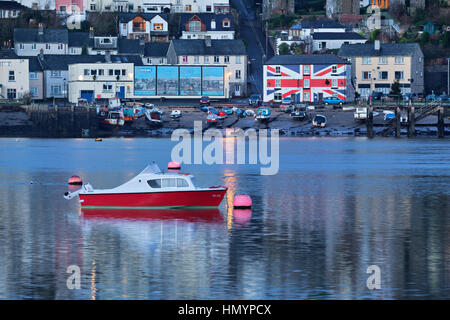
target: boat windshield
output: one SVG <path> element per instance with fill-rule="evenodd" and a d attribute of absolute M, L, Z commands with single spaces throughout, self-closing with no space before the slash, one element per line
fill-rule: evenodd
<path fill-rule="evenodd" d="M 198 187 L 197 186 L 196 178 L 194 177 L 190 177 L 191 182 L 194 187 Z"/>
<path fill-rule="evenodd" d="M 156 174 L 161 173 L 161 171 L 159 167 L 156 163 L 153 163 L 149 165 L 140 173 L 143 174 Z"/>

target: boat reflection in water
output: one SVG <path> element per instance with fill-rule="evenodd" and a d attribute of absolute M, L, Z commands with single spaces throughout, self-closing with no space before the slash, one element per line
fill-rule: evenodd
<path fill-rule="evenodd" d="M 150 209 L 146 210 L 134 209 L 93 209 L 81 210 L 84 218 L 89 219 L 97 219 L 102 220 L 117 219 L 143 221 L 162 220 L 180 220 L 188 222 L 224 223 L 224 220 L 218 208 L 213 208 L 211 209 Z"/>

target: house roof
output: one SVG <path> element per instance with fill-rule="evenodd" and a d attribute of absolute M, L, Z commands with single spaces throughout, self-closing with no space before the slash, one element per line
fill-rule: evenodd
<path fill-rule="evenodd" d="M 0 1 L 0 10 L 22 10 L 26 7 L 19 3 L 15 1 Z"/>
<path fill-rule="evenodd" d="M 312 34 L 313 39 L 316 40 L 364 40 L 366 39 L 357 33 L 353 32 L 316 32 Z"/>
<path fill-rule="evenodd" d="M 42 68 L 40 64 L 37 56 L 25 56 L 27 57 L 22 57 L 29 60 L 29 72 L 41 72 L 42 70 Z"/>
<path fill-rule="evenodd" d="M 68 43 L 69 47 L 81 47 L 84 45 L 89 46 L 89 44 L 93 41 L 90 41 L 89 34 L 88 32 L 69 32 L 68 35 Z"/>
<path fill-rule="evenodd" d="M 84 63 L 94 63 L 101 62 L 106 63 L 106 57 L 103 55 L 44 55 L 43 60 L 39 59 L 43 70 L 68 70 L 68 66 L 71 64 Z M 118 62 L 125 63 L 133 63 L 136 65 L 142 65 L 142 61 L 139 56 L 125 55 L 111 55 L 111 62 L 114 63 Z"/>
<path fill-rule="evenodd" d="M 0 59 L 21 59 L 21 57 L 18 57 L 16 53 L 11 49 L 0 49 Z"/>
<path fill-rule="evenodd" d="M 150 42 L 145 44 L 144 52 L 144 56 L 147 57 L 166 57 L 169 46 L 169 43 L 159 42 Z"/>
<path fill-rule="evenodd" d="M 365 44 L 343 44 L 339 50 L 338 55 L 342 57 L 363 56 L 412 56 L 418 49 L 421 53 L 420 47 L 418 43 L 380 43 L 380 50 L 378 53 L 375 49 L 373 43 L 369 43 Z"/>
<path fill-rule="evenodd" d="M 143 48 L 141 48 L 140 41 L 139 39 L 118 39 L 118 49 L 120 54 L 139 54 L 143 53 Z"/>
<path fill-rule="evenodd" d="M 119 18 L 119 23 L 127 23 L 133 19 L 137 16 L 139 16 L 148 21 L 152 20 L 154 17 L 158 15 L 165 20 L 168 21 L 167 16 L 166 14 L 162 13 L 120 13 Z"/>
<path fill-rule="evenodd" d="M 293 30 L 298 29 L 308 29 L 315 28 L 313 29 L 324 28 L 345 28 L 344 26 L 337 22 L 332 20 L 319 20 L 321 21 L 302 22 L 298 23 L 290 28 L 291 29 Z"/>
<path fill-rule="evenodd" d="M 224 14 L 204 13 L 198 13 L 196 14 L 181 14 L 180 19 L 179 32 L 186 31 L 186 23 L 192 18 L 196 16 L 204 23 L 207 31 L 234 31 L 234 23 L 232 14 Z M 230 23 L 229 27 L 223 27 L 223 19 L 229 19 Z M 211 21 L 214 19 L 216 23 L 216 28 L 211 30 Z"/>
<path fill-rule="evenodd" d="M 338 57 L 338 56 L 331 54 L 305 54 L 301 55 L 278 55 L 273 57 L 264 63 L 266 65 L 292 65 L 313 64 L 311 65 L 318 64 L 348 64 L 349 62 Z"/>
<path fill-rule="evenodd" d="M 173 46 L 177 55 L 247 55 L 246 49 L 242 40 L 211 40 L 211 46 L 206 46 L 205 40 L 178 39 L 179 40 L 172 40 Z"/>
<path fill-rule="evenodd" d="M 25 43 L 68 43 L 68 29 L 43 29 L 43 35 L 38 35 L 38 28 L 14 28 L 14 42 Z"/>

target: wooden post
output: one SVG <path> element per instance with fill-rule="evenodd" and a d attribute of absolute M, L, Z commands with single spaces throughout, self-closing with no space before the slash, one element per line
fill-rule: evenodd
<path fill-rule="evenodd" d="M 413 137 L 415 136 L 415 107 L 411 105 L 410 106 L 408 109 L 408 119 L 409 123 L 408 130 L 408 136 Z"/>
<path fill-rule="evenodd" d="M 401 115 L 401 111 L 399 106 L 397 106 L 395 110 L 395 135 L 397 138 L 400 137 L 401 124 L 400 119 Z"/>
<path fill-rule="evenodd" d="M 367 136 L 368 138 L 372 138 L 374 137 L 373 122 L 373 106 L 370 104 L 367 108 L 366 127 L 367 132 Z"/>
<path fill-rule="evenodd" d="M 440 108 L 438 109 L 438 113 L 437 132 L 437 137 L 440 138 L 444 138 L 445 133 L 444 120 L 444 109 L 441 105 Z"/>

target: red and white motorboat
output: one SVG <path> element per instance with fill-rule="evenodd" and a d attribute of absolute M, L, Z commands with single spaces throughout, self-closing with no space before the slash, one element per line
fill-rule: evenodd
<path fill-rule="evenodd" d="M 66 192 L 64 197 L 69 200 L 78 196 L 82 208 L 85 209 L 111 208 L 122 209 L 130 208 L 135 209 L 155 209 L 193 207 L 196 208 L 211 208 L 218 207 L 222 200 L 228 188 L 222 186 L 205 188 L 197 187 L 194 176 L 188 174 L 179 172 L 173 173 L 162 172 L 156 164 L 151 164 L 144 169 L 141 173 L 129 181 L 113 189 L 94 189 L 89 183 L 85 184 L 78 190 L 74 192 Z"/>

